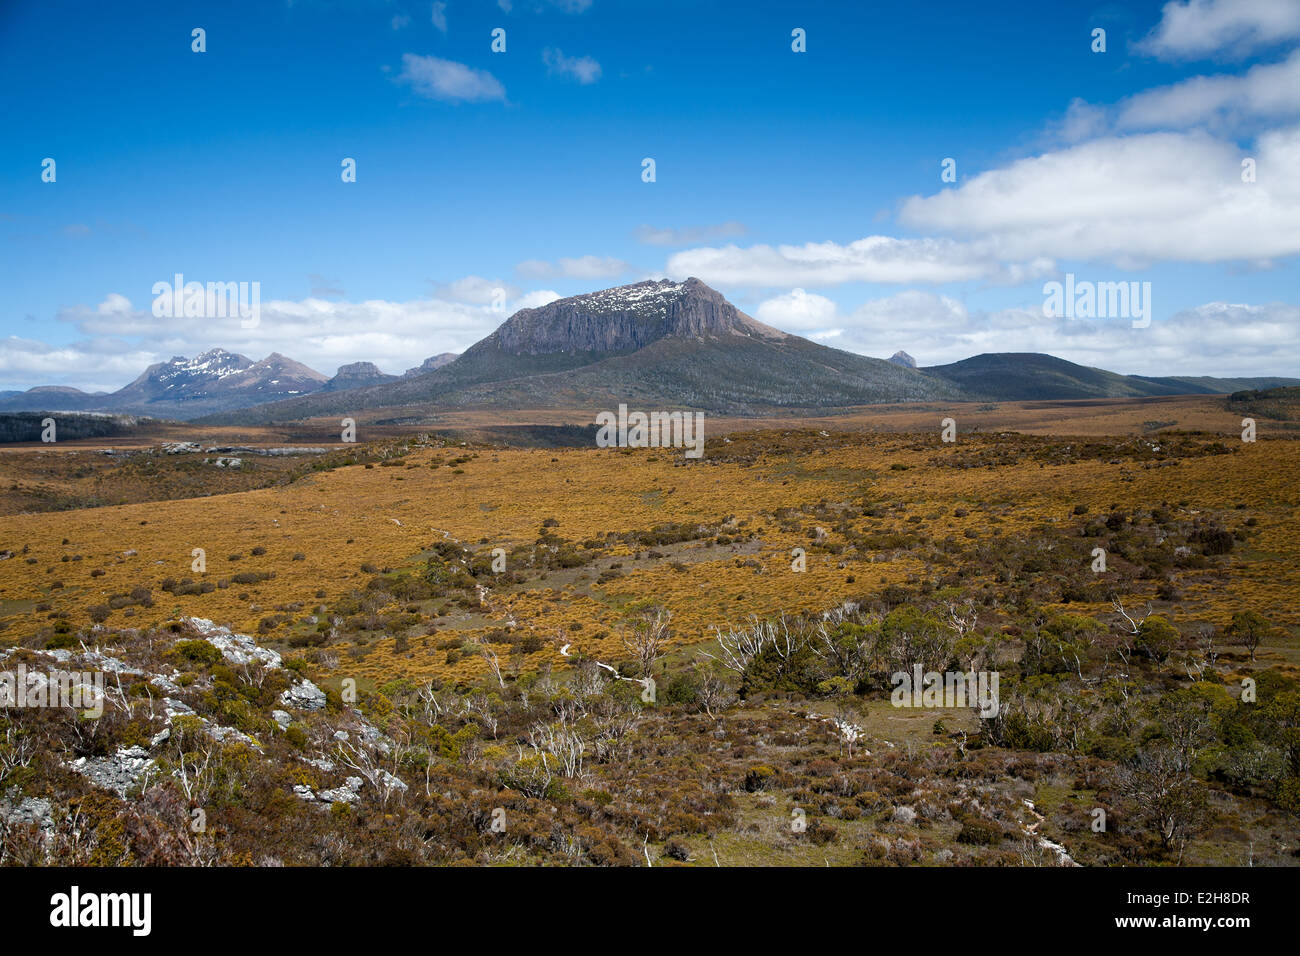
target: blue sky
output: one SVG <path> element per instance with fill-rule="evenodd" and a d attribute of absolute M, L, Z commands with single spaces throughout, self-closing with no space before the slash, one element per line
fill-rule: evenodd
<path fill-rule="evenodd" d="M 490 290 L 502 288 L 512 309 L 647 277 L 698 275 L 758 319 L 839 347 L 883 357 L 903 348 L 928 365 L 984 351 L 1042 351 L 1128 373 L 1300 374 L 1300 0 L 1182 0 L 1140 3 L 885 4 L 450 0 L 276 0 L 141 4 L 12 0 L 1 5 L 0 234 L 6 241 L 0 264 L 0 389 L 53 383 L 116 389 L 153 361 L 221 345 L 258 358 L 277 350 L 330 374 L 344 361 L 373 360 L 390 373 L 471 344 L 506 317 L 490 306 Z M 153 284 L 182 272 L 188 280 L 260 282 L 263 321 L 247 331 L 235 320 L 154 318 Z M 1082 280 L 1151 282 L 1152 324 L 1138 329 L 1126 317 L 1086 320 L 1045 317 L 1043 284 L 1070 272 Z M 1257 181 L 1243 184 L 1237 168 L 1244 157 L 1257 159 Z M 357 160 L 357 182 L 340 181 L 342 158 Z M 956 159 L 957 182 L 940 181 L 943 159 Z M 791 51 L 793 28 L 806 30 L 807 52 Z M 506 30 L 506 52 L 491 52 L 492 29 Z M 191 51 L 193 28 L 206 30 L 206 52 Z M 41 181 L 43 158 L 56 160 L 56 182 Z M 656 181 L 642 182 L 642 158 L 655 159 Z M 1106 52 L 1092 52 L 1095 28 L 1106 30 Z"/>

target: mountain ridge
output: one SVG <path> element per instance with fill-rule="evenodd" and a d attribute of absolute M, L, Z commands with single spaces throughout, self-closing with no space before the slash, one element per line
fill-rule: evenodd
<path fill-rule="evenodd" d="M 276 352 L 259 361 L 219 348 L 155 363 L 116 393 L 89 393 L 61 386 L 39 386 L 24 392 L 0 393 L 0 411 L 97 411 L 180 418 L 211 424 L 252 424 L 411 406 L 509 408 L 638 402 L 649 407 L 672 405 L 728 414 L 771 414 L 796 409 L 827 410 L 858 405 L 934 401 L 998 401 L 1141 397 L 1181 394 L 1225 394 L 1239 390 L 1300 384 L 1300 379 L 1135 376 L 1080 365 L 1043 353 L 984 353 L 953 363 L 918 368 L 905 351 L 883 360 L 838 350 L 765 325 L 742 312 L 718 292 L 694 277 L 682 281 L 649 280 L 558 299 L 545 305 L 517 311 L 463 353 L 438 353 L 401 375 L 390 375 L 365 360 L 344 364 L 331 378 Z"/>

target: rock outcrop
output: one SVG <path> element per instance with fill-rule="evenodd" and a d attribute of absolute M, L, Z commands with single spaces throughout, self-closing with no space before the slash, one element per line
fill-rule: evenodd
<path fill-rule="evenodd" d="M 562 352 L 632 352 L 667 336 L 693 338 L 738 335 L 782 339 L 786 335 L 745 316 L 715 290 L 694 278 L 678 283 L 669 280 L 649 281 L 561 299 L 537 308 L 520 310 L 487 338 L 467 351 L 466 357 L 485 347 L 517 354 L 542 354 Z"/>

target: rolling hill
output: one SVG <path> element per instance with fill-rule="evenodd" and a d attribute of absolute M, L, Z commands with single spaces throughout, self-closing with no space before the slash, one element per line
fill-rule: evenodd
<path fill-rule="evenodd" d="M 1300 384 L 1300 380 L 1279 378 L 1152 377 L 1121 374 L 1080 365 L 1042 353 L 985 353 L 954 363 L 923 368 L 923 372 L 951 383 L 973 398 L 994 401 L 1057 400 L 1093 398 L 1146 397 L 1183 394 L 1225 394 L 1241 390 Z"/>

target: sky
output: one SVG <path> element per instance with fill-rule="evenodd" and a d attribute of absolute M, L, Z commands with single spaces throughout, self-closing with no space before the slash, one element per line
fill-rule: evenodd
<path fill-rule="evenodd" d="M 903 349 L 926 366 L 993 351 L 1039 351 L 1128 374 L 1300 375 L 1300 0 L 1177 0 L 1165 2 L 836 3 L 686 0 L 254 0 L 113 4 L 92 0 L 0 0 L 0 390 L 55 384 L 112 391 L 155 362 L 220 346 L 258 359 L 278 351 L 331 376 L 340 364 L 367 360 L 398 374 L 436 353 L 464 350 L 519 308 L 642 279 L 700 277 L 756 319 L 827 345 L 881 358 Z M 189 282 L 259 282 L 260 320 L 250 329 L 236 318 L 154 315 L 155 286 L 179 273 Z M 1148 317 L 1045 315 L 1049 282 L 1137 283 Z"/>

